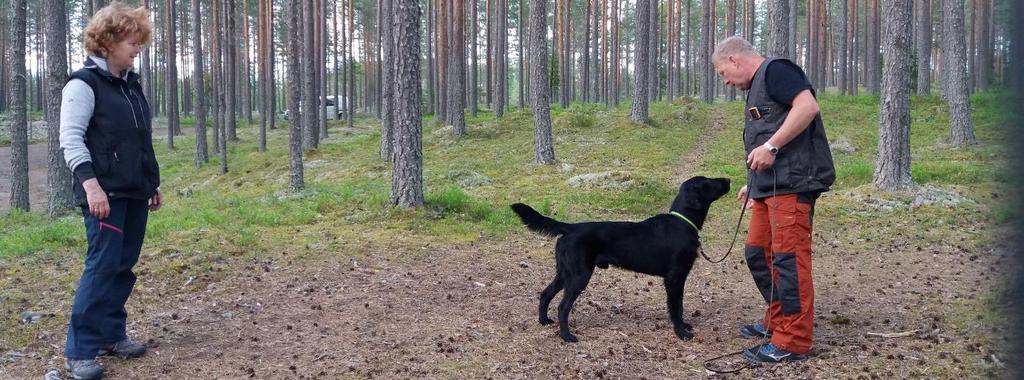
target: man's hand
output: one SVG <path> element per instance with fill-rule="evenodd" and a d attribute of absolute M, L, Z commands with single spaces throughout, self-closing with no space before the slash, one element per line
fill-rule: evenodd
<path fill-rule="evenodd" d="M 740 189 L 737 195 L 737 201 L 742 202 L 746 199 L 746 203 L 743 207 L 747 209 L 753 208 L 754 201 L 747 198 L 748 194 L 748 189 L 747 185 L 743 185 Z"/>
<path fill-rule="evenodd" d="M 756 171 L 762 171 L 772 167 L 776 156 L 772 154 L 762 145 L 753 149 L 746 159 L 747 164 L 750 169 Z"/>
<path fill-rule="evenodd" d="M 149 201 L 149 211 L 155 211 L 159 210 L 162 206 L 163 202 L 162 201 L 162 194 L 158 189 L 156 193 Z"/>
<path fill-rule="evenodd" d="M 88 205 L 90 213 L 95 217 L 100 220 L 106 219 L 110 213 L 110 208 L 107 196 L 105 192 L 100 186 L 97 179 L 91 178 L 82 183 L 85 191 Z"/>

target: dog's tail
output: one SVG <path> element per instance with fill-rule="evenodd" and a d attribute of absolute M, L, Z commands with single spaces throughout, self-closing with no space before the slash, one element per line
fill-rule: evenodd
<path fill-rule="evenodd" d="M 557 236 L 566 234 L 572 225 L 567 223 L 560 222 L 551 218 L 544 216 L 526 204 L 517 203 L 510 206 L 515 213 L 516 213 L 525 225 L 532 231 L 551 236 Z"/>

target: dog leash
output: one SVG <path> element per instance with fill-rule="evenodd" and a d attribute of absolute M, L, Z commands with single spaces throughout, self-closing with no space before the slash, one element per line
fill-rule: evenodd
<path fill-rule="evenodd" d="M 733 237 L 728 250 L 720 259 L 716 260 L 712 259 L 704 252 L 702 244 L 698 249 L 700 255 L 710 263 L 720 263 L 726 259 L 731 253 L 734 248 L 742 222 L 745 214 L 746 206 L 749 200 L 749 190 L 744 198 L 743 202 L 741 204 L 741 213 L 737 221 Z"/>

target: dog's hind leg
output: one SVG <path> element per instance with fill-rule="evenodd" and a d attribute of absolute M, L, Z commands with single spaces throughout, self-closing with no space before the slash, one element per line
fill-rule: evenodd
<path fill-rule="evenodd" d="M 540 295 L 538 315 L 539 315 L 539 323 L 542 325 L 546 325 L 554 323 L 554 321 L 548 317 L 548 308 L 553 297 L 564 288 L 564 283 L 561 274 L 557 273 L 555 277 L 545 289 L 541 291 Z"/>
<path fill-rule="evenodd" d="M 583 273 L 576 273 L 565 279 L 565 291 L 558 308 L 559 326 L 559 334 L 562 339 L 567 342 L 576 342 L 579 340 L 569 331 L 568 317 L 577 298 L 586 287 L 593 273 L 593 267 L 584 269 Z"/>
<path fill-rule="evenodd" d="M 682 304 L 686 275 L 681 276 L 670 274 L 664 280 L 667 298 L 667 303 L 669 315 L 674 327 L 674 331 L 678 338 L 685 340 L 692 339 L 694 335 L 692 325 L 685 322 L 683 316 Z"/>

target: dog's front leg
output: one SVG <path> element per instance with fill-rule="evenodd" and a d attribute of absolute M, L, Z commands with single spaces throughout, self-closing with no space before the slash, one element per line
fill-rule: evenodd
<path fill-rule="evenodd" d="M 664 282 L 666 290 L 668 311 L 671 320 L 673 324 L 675 334 L 682 340 L 688 340 L 694 337 L 693 326 L 685 322 L 682 315 L 682 302 L 684 290 L 685 279 L 680 279 L 671 275 L 666 277 Z"/>

